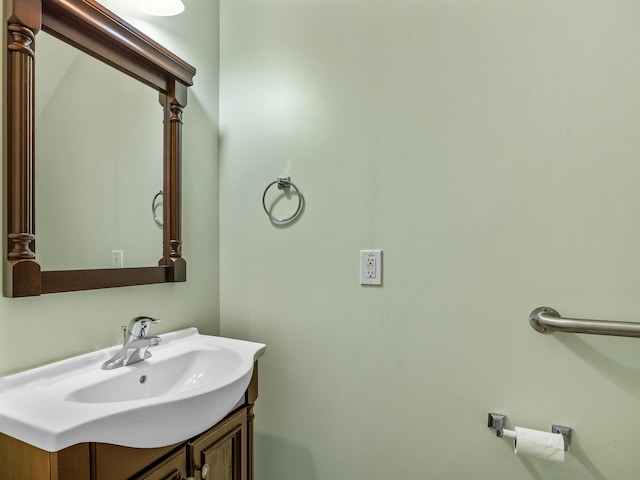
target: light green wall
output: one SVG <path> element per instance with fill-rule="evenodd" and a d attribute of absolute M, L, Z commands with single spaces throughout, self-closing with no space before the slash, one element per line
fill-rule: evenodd
<path fill-rule="evenodd" d="M 266 342 L 269 351 L 261 362 L 260 396 L 256 410 L 257 480 L 445 479 L 630 480 L 638 477 L 637 437 L 640 400 L 639 340 L 572 335 L 539 335 L 528 326 L 528 315 L 533 308 L 548 304 L 567 316 L 638 321 L 640 314 L 639 129 L 640 123 L 640 3 L 624 0 L 421 0 L 228 0 L 221 4 L 221 333 Z M 559 466 L 514 456 L 508 441 L 496 438 L 485 425 L 488 411 L 506 413 L 512 425 L 548 430 L 553 422 L 574 427 L 574 444 L 566 462 Z M 307 207 L 300 221 L 288 228 L 274 228 L 262 212 L 261 195 L 267 183 L 287 173 L 306 195 Z M 384 249 L 384 287 L 361 287 L 358 282 L 358 250 Z"/>
<path fill-rule="evenodd" d="M 218 65 L 218 2 L 210 0 L 190 0 L 188 8 L 182 16 L 159 19 L 150 24 L 143 18 L 127 19 L 152 34 L 165 45 L 197 68 L 194 87 L 189 91 L 189 103 L 184 113 L 183 188 L 183 252 L 188 264 L 186 284 L 154 285 L 62 294 L 47 295 L 36 298 L 14 299 L 0 298 L 0 374 L 5 374 L 76 354 L 115 344 L 121 341 L 120 327 L 138 314 L 149 314 L 163 319 L 163 323 L 153 328 L 159 333 L 194 325 L 204 333 L 215 334 L 219 333 L 219 299 L 218 178 L 217 101 Z M 138 199 L 150 210 L 150 198 L 146 194 Z M 73 248 L 76 240 L 70 237 L 68 244 L 58 245 L 59 248 Z"/>

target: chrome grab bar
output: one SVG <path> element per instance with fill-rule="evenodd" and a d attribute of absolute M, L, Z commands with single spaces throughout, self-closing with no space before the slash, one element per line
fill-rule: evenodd
<path fill-rule="evenodd" d="M 555 309 L 548 307 L 540 307 L 532 311 L 529 317 L 529 322 L 533 329 L 541 333 L 548 333 L 556 331 L 561 332 L 578 333 L 630 337 L 640 337 L 640 323 L 609 321 L 579 319 L 563 318 Z"/>

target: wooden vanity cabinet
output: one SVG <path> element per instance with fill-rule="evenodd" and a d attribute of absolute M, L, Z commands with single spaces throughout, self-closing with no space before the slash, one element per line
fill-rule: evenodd
<path fill-rule="evenodd" d="M 57 452 L 47 452 L 7 436 L 0 434 L 0 480 L 186 480 L 192 477 L 196 480 L 249 480 L 250 462 L 247 451 L 249 435 L 248 424 L 249 407 L 245 406 L 235 411 L 215 426 L 189 441 L 166 447 L 150 449 L 131 448 L 99 443 L 79 444 Z"/>
<path fill-rule="evenodd" d="M 249 407 L 242 407 L 228 416 L 218 424 L 196 437 L 186 442 L 160 448 L 148 449 L 132 448 L 100 443 L 90 443 L 91 455 L 91 480 L 166 480 L 180 480 L 192 477 L 196 480 L 247 480 L 248 460 L 247 450 L 249 433 L 247 426 Z"/>
<path fill-rule="evenodd" d="M 100 443 L 85 443 L 72 446 L 57 452 L 48 452 L 0 433 L 0 480 L 186 480 L 192 478 L 196 480 L 253 480 L 253 408 L 257 395 L 257 363 L 251 382 L 245 394 L 244 403 L 217 424 L 201 434 L 184 442 L 160 448 L 145 449 L 125 447 Z"/>

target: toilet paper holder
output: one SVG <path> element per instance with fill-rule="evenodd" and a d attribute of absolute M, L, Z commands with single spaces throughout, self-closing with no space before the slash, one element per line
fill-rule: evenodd
<path fill-rule="evenodd" d="M 505 428 L 507 416 L 502 414 L 492 413 L 488 413 L 488 427 L 496 430 L 496 434 L 498 437 L 509 436 L 512 432 L 508 429 L 509 434 L 505 435 Z M 563 436 L 564 450 L 568 451 L 571 444 L 571 440 L 572 428 L 564 426 L 553 424 L 551 430 L 552 433 L 559 433 Z"/>

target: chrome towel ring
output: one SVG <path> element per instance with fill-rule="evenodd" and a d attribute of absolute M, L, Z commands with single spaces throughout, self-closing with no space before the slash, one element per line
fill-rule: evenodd
<path fill-rule="evenodd" d="M 157 203 L 158 197 L 163 196 L 163 191 L 161 190 L 153 197 L 152 204 L 152 213 L 155 223 L 161 227 L 163 226 L 163 224 L 162 220 L 158 217 L 157 213 L 157 209 L 159 205 L 162 205 L 162 201 L 158 202 Z"/>
<path fill-rule="evenodd" d="M 262 200 L 264 211 L 273 223 L 280 225 L 288 224 L 297 218 L 303 210 L 304 202 L 304 197 L 296 185 L 291 181 L 290 177 L 278 177 L 276 180 L 268 184 L 262 196 Z M 266 194 L 273 185 L 277 185 L 278 190 L 288 190 L 293 187 L 298 198 L 298 204 L 296 210 L 291 216 L 284 218 L 278 218 L 273 216 L 266 204 Z"/>

